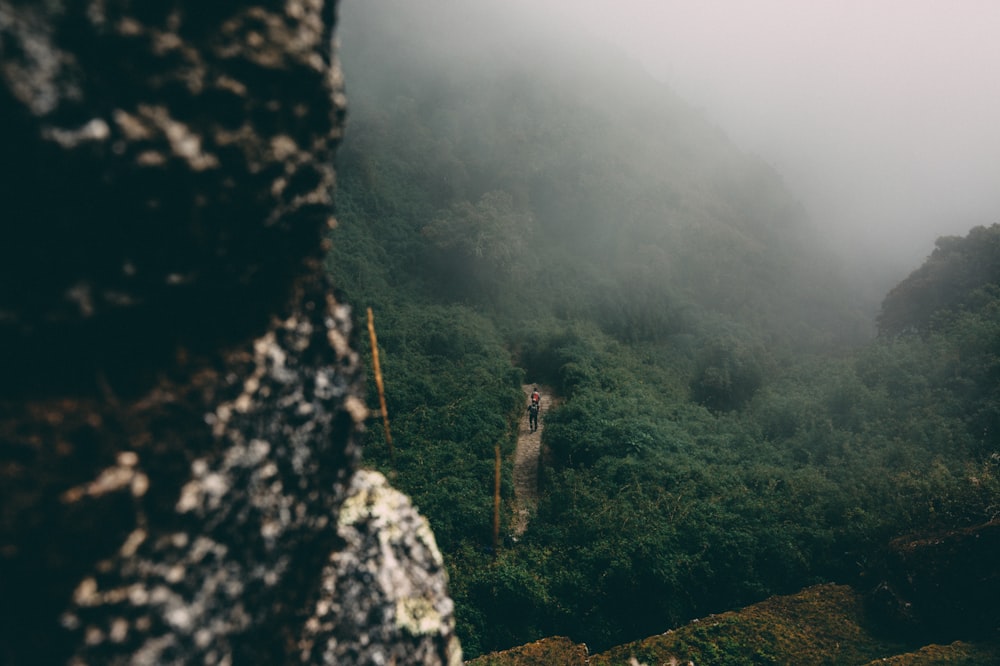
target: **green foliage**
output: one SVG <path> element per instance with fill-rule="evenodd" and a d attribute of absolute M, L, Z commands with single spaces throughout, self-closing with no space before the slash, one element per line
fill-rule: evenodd
<path fill-rule="evenodd" d="M 512 448 L 511 415 L 520 411 L 522 397 L 518 388 L 523 374 L 511 366 L 501 342 L 487 321 L 460 306 L 402 306 L 395 310 L 375 312 L 380 355 L 395 452 L 391 459 L 379 422 L 373 419 L 366 456 L 370 463 L 395 476 L 397 485 L 416 499 L 421 510 L 432 518 L 436 539 L 447 552 L 467 543 L 478 549 L 491 544 L 495 445 L 501 445 L 506 452 Z M 369 381 L 369 404 L 378 405 L 374 381 Z M 510 496 L 509 478 L 503 492 Z"/>
<path fill-rule="evenodd" d="M 926 332 L 932 327 L 935 317 L 943 311 L 953 311 L 971 300 L 976 290 L 989 285 L 1000 288 L 1000 225 L 995 224 L 989 227 L 975 227 L 966 238 L 952 237 L 939 237 L 934 251 L 925 263 L 891 291 L 885 299 L 878 320 L 879 332 L 886 335 L 897 335 L 908 332 Z"/>
<path fill-rule="evenodd" d="M 455 44 L 435 44 L 424 50 L 359 2 L 344 19 L 358 31 L 344 53 L 352 104 L 350 128 L 338 161 L 338 221 L 327 266 L 338 288 L 359 310 L 374 307 L 395 448 L 391 458 L 378 421 L 372 419 L 365 461 L 389 473 L 431 522 L 449 569 L 460 637 L 469 656 L 561 633 L 598 649 L 822 580 L 852 581 L 881 542 L 906 531 L 951 527 L 997 517 L 996 437 L 1000 429 L 1000 297 L 996 227 L 976 230 L 966 239 L 943 239 L 927 264 L 885 298 L 878 341 L 860 340 L 865 304 L 852 301 L 810 241 L 799 210 L 770 170 L 735 151 L 716 130 L 663 89 L 637 75 L 607 76 L 614 94 L 587 96 L 573 88 L 603 69 L 540 71 L 510 52 L 509 68 L 489 76 Z M 491 553 L 494 450 L 503 449 L 504 526 L 512 493 L 511 457 L 525 378 L 553 385 L 563 404 L 543 417 L 542 499 L 523 538 Z M 771 659 L 717 642 L 696 645 L 700 659 Z M 405 3 L 392 3 L 400 26 L 421 14 Z M 379 404 L 370 382 L 369 405 Z"/>
<path fill-rule="evenodd" d="M 422 233 L 441 254 L 438 270 L 444 285 L 457 295 L 463 295 L 472 291 L 488 289 L 514 274 L 522 266 L 523 258 L 533 230 L 532 215 L 516 210 L 511 195 L 501 191 L 491 191 L 482 195 L 476 205 L 463 201 L 453 204 L 422 229 Z"/>
<path fill-rule="evenodd" d="M 718 340 L 710 344 L 699 354 L 697 371 L 691 386 L 693 399 L 711 409 L 728 411 L 739 408 L 748 402 L 761 386 L 763 371 L 757 359 L 761 353 L 754 353 L 736 340 Z"/>

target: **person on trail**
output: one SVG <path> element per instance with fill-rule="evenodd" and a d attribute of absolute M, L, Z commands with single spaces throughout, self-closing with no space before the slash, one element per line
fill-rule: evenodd
<path fill-rule="evenodd" d="M 532 401 L 528 408 L 529 418 L 529 427 L 531 432 L 535 432 L 538 427 L 538 417 L 540 406 L 538 402 Z"/>
<path fill-rule="evenodd" d="M 537 387 L 534 387 L 533 391 L 531 395 L 531 402 L 536 405 L 540 403 L 540 394 Z"/>

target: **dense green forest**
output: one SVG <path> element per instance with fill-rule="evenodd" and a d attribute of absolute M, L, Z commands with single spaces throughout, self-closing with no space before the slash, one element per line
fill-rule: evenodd
<path fill-rule="evenodd" d="M 338 156 L 338 223 L 328 264 L 337 286 L 359 314 L 374 309 L 395 449 L 391 458 L 378 421 L 372 420 L 365 462 L 390 474 L 429 519 L 448 565 L 462 643 L 467 657 L 552 635 L 565 635 L 599 649 L 652 634 L 705 614 L 730 609 L 821 581 L 860 582 L 868 562 L 893 535 L 987 521 L 997 514 L 1000 408 L 1000 227 L 976 228 L 965 238 L 941 238 L 926 263 L 887 295 L 880 312 L 851 289 L 777 173 L 737 148 L 710 122 L 614 52 L 590 53 L 573 40 L 545 41 L 452 3 L 444 23 L 437 4 L 378 1 L 348 4 L 342 10 L 342 54 L 350 103 L 347 136 Z M 524 537 L 491 550 L 494 447 L 499 444 L 509 460 L 523 403 L 522 381 L 553 385 L 563 403 L 543 417 L 542 497 Z M 513 495 L 508 465 L 502 493 Z"/>

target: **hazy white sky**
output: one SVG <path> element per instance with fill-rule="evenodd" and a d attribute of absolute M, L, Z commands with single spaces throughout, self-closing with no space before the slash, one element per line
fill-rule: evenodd
<path fill-rule="evenodd" d="M 837 237 L 849 248 L 887 253 L 914 269 L 930 251 L 937 235 L 964 235 L 973 225 L 1000 222 L 1000 0 L 543 0 L 522 0 L 529 11 L 552 11 L 566 24 L 574 24 L 620 46 L 723 128 L 739 145 L 775 166 L 819 223 L 842 231 Z"/>

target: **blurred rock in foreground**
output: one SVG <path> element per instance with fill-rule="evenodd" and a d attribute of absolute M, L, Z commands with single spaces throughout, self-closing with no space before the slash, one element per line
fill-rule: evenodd
<path fill-rule="evenodd" d="M 321 268 L 322 240 L 331 222 L 332 155 L 340 135 L 344 108 L 339 71 L 330 47 L 336 6 L 324 0 L 203 1 L 185 0 L 0 0 L 0 204 L 3 238 L 0 248 L 0 660 L 5 664 L 457 663 L 460 659 L 440 556 L 424 521 L 378 475 L 356 475 L 357 434 L 366 411 L 358 397 L 361 376 L 347 308 L 335 301 Z"/>

